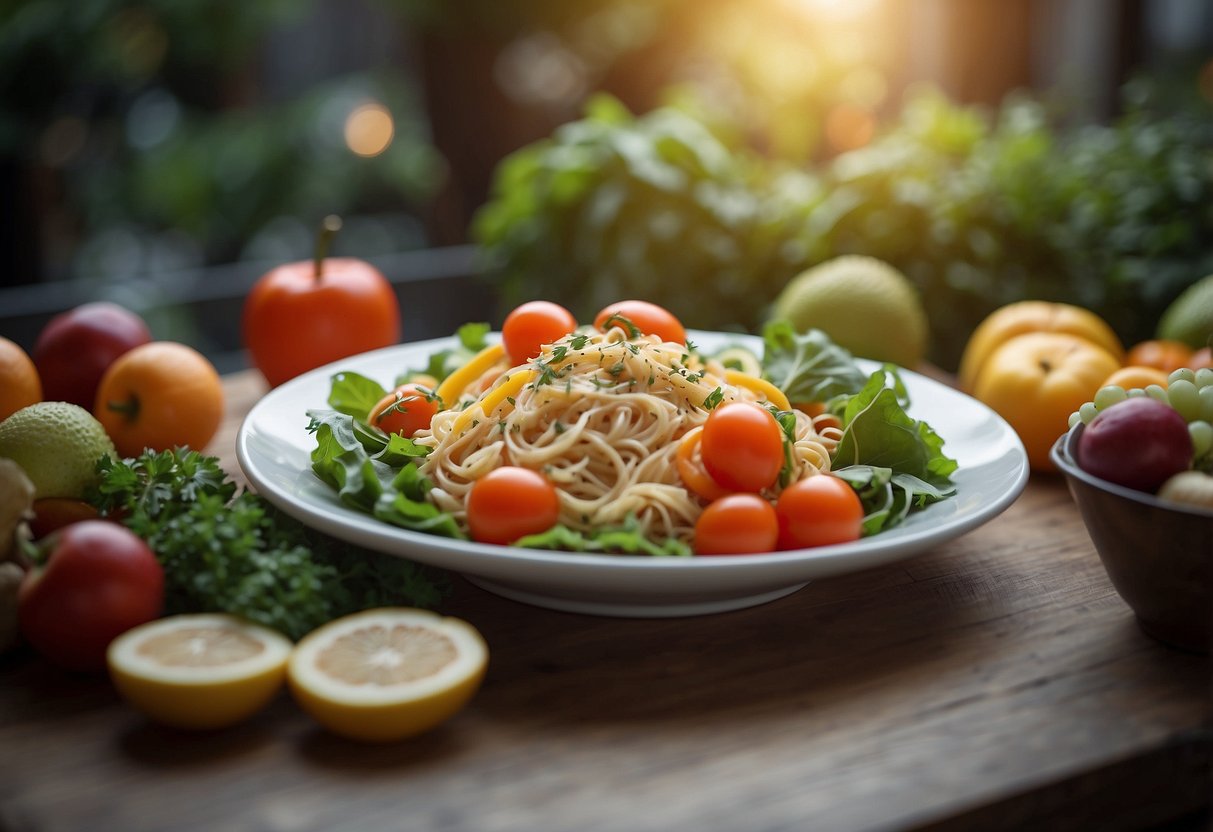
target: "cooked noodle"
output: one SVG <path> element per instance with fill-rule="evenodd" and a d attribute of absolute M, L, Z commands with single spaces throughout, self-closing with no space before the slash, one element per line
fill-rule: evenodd
<path fill-rule="evenodd" d="M 562 524 L 582 531 L 621 524 L 632 515 L 650 539 L 677 538 L 688 542 L 705 501 L 684 486 L 674 459 L 684 434 L 707 421 L 711 399 L 760 401 L 764 398 L 749 387 L 730 385 L 720 364 L 702 361 L 683 346 L 649 337 L 630 337 L 616 327 L 605 332 L 575 333 L 545 348 L 537 359 L 521 367 L 499 368 L 485 391 L 468 390 L 454 406 L 434 416 L 430 431 L 419 434 L 415 440 L 433 448 L 421 469 L 434 482 L 433 500 L 466 527 L 465 500 L 475 480 L 501 465 L 516 465 L 543 472 L 558 490 Z M 815 429 L 811 417 L 796 411 L 793 479 L 829 469 L 831 451 L 841 434 L 834 428 Z"/>

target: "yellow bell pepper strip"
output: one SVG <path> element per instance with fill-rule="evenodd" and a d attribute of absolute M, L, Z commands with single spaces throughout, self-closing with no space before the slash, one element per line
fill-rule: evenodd
<path fill-rule="evenodd" d="M 441 401 L 444 408 L 451 408 L 469 384 L 482 375 L 505 356 L 504 345 L 494 344 L 483 349 L 461 367 L 454 371 L 440 384 L 435 392 Z"/>
<path fill-rule="evenodd" d="M 472 420 L 475 412 L 479 410 L 483 418 L 488 418 L 498 410 L 506 400 L 517 395 L 525 385 L 536 377 L 537 373 L 533 370 L 517 370 L 511 374 L 495 388 L 485 395 L 483 399 L 471 405 L 457 417 L 451 429 L 453 433 L 462 432 Z"/>
<path fill-rule="evenodd" d="M 785 394 L 774 385 L 767 380 L 732 369 L 725 369 L 725 378 L 728 383 L 735 386 L 746 388 L 764 397 L 771 404 L 784 411 L 791 410 L 791 405 Z"/>

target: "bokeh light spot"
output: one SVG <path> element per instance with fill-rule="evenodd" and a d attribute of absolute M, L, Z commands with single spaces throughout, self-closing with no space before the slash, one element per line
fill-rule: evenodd
<path fill-rule="evenodd" d="M 570 106 L 585 94 L 587 83 L 586 68 L 578 57 L 557 37 L 548 32 L 518 38 L 507 45 L 499 56 L 494 68 L 494 75 L 498 84 L 511 98 L 522 103 L 564 107 Z"/>
<path fill-rule="evenodd" d="M 381 154 L 391 145 L 394 135 L 394 122 L 390 112 L 383 105 L 376 102 L 370 102 L 359 106 L 351 111 L 345 122 L 344 129 L 344 136 L 347 147 L 355 154 L 365 157 L 373 157 Z"/>

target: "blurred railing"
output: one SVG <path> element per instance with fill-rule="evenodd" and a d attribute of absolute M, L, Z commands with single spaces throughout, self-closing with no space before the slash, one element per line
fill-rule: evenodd
<path fill-rule="evenodd" d="M 201 350 L 222 373 L 249 367 L 240 332 L 243 302 L 255 281 L 277 263 L 243 263 L 114 282 L 86 280 L 37 284 L 0 289 L 0 333 L 30 351 L 42 327 L 56 314 L 88 301 L 111 300 L 139 313 L 147 320 L 155 338 L 179 341 Z M 492 277 L 479 268 L 473 245 L 420 250 L 368 259 L 392 284 L 401 303 L 403 341 L 416 341 L 451 334 L 460 324 L 470 321 L 489 321 L 497 324 L 496 292 Z"/>

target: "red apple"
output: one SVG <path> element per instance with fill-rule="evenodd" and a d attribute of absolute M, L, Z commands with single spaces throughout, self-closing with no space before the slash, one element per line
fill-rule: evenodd
<path fill-rule="evenodd" d="M 1082 469 L 1099 478 L 1136 490 L 1153 493 L 1171 476 L 1190 468 L 1193 456 L 1193 446 L 1186 420 L 1168 405 L 1147 397 L 1127 399 L 1102 410 L 1083 430 L 1078 439 L 1077 462 Z"/>
<path fill-rule="evenodd" d="M 383 275 L 369 263 L 353 258 L 325 258 L 330 239 L 341 225 L 331 216 L 322 229 L 314 259 L 279 266 L 257 280 L 245 301 L 242 320 L 243 340 L 254 364 L 274 387 L 304 372 L 351 355 L 392 345 L 400 340 L 400 315 L 395 291 Z"/>
<path fill-rule="evenodd" d="M 113 361 L 126 352 L 151 340 L 151 334 L 144 320 L 134 312 L 112 302 L 94 302 L 80 305 L 51 319 L 42 330 L 34 346 L 32 357 L 41 380 L 44 400 L 69 402 L 91 410 L 101 377 Z"/>
<path fill-rule="evenodd" d="M 106 649 L 111 641 L 126 630 L 160 616 L 164 601 L 164 570 L 144 540 L 119 524 L 101 520 L 85 520 L 66 526 L 47 540 L 50 554 L 45 566 L 36 566 L 27 573 L 18 592 L 18 614 L 21 631 L 31 645 L 54 663 L 69 670 L 87 671 L 104 669 Z"/>

